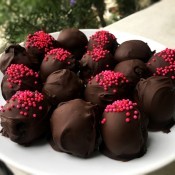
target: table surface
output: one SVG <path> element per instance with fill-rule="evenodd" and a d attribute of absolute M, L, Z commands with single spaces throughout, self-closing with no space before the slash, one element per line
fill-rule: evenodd
<path fill-rule="evenodd" d="M 133 14 L 125 18 L 106 27 L 103 29 L 108 29 L 117 31 L 126 32 L 133 34 L 140 35 L 154 40 L 167 46 L 171 48 L 175 48 L 175 21 L 174 23 L 175 15 L 175 0 L 163 0 L 143 10 Z M 146 175 L 171 175 L 175 174 L 175 162 L 172 163 L 158 170 L 148 174 Z M 8 165 L 15 175 L 30 175 L 15 168 Z"/>

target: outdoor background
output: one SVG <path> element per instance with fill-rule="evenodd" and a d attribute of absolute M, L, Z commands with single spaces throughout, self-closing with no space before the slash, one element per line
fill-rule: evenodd
<path fill-rule="evenodd" d="M 147 7 L 155 2 L 159 0 L 0 0 L 0 52 L 8 45 L 5 43 L 10 43 L 19 42 L 23 41 L 28 33 L 32 33 L 38 30 L 43 30 L 47 32 L 53 32 L 58 31 L 64 28 L 72 27 L 76 27 L 82 29 L 98 28 L 103 27 L 119 20 L 135 12 Z"/>

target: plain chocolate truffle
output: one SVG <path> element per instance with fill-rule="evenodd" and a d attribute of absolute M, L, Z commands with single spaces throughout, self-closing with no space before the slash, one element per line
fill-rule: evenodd
<path fill-rule="evenodd" d="M 155 131 L 160 131 L 169 132 L 171 127 L 174 123 L 173 117 L 174 113 L 175 99 L 175 91 L 171 79 L 167 77 L 157 76 L 153 76 L 146 79 L 143 79 L 139 81 L 136 87 L 135 94 L 135 99 L 138 104 L 145 114 L 149 119 L 149 122 L 148 129 Z"/>
<path fill-rule="evenodd" d="M 44 137 L 48 134 L 49 128 L 49 119 L 47 115 L 49 108 L 48 104 L 47 103 L 42 94 L 36 91 L 34 92 L 27 90 L 23 91 L 18 91 L 5 105 L 1 107 L 0 114 L 2 130 L 2 135 L 10 138 L 12 141 L 22 145 L 28 145 L 32 144 L 36 139 L 37 141 L 40 137 Z"/>
<path fill-rule="evenodd" d="M 114 69 L 115 72 L 120 72 L 124 74 L 125 76 L 134 87 L 135 87 L 135 86 L 140 79 L 141 78 L 148 78 L 150 75 L 150 73 L 146 65 L 143 61 L 136 59 L 132 59 L 134 60 L 129 60 L 123 61 L 117 64 Z"/>
<path fill-rule="evenodd" d="M 64 69 L 56 71 L 49 75 L 45 83 L 44 84 L 42 91 L 43 93 L 52 105 L 57 106 L 60 102 L 64 102 L 70 100 L 81 97 L 84 89 L 84 85 L 81 79 L 79 79 L 77 75 L 73 72 L 67 69 Z"/>
<path fill-rule="evenodd" d="M 53 140 L 51 144 L 55 150 L 65 152 L 76 156 L 85 157 L 89 157 L 94 151 L 97 145 L 98 140 L 98 136 L 97 131 L 99 118 L 98 109 L 97 105 L 93 105 L 89 102 L 85 102 L 84 100 L 80 99 L 76 99 L 66 102 L 62 103 L 56 108 L 51 117 L 50 124 L 51 122 L 51 129 Z"/>
<path fill-rule="evenodd" d="M 70 52 L 61 48 L 57 48 L 52 50 L 47 53 L 43 61 L 42 62 L 40 69 L 40 75 L 43 82 L 46 80 L 49 75 L 55 71 L 62 69 L 68 69 L 75 72 L 75 73 L 78 72 L 79 65 L 78 62 Z"/>
<path fill-rule="evenodd" d="M 146 151 L 147 133 L 146 123 L 144 123 L 144 119 L 141 114 L 137 107 L 137 104 L 127 99 L 121 99 L 123 100 L 118 100 L 107 106 L 103 114 L 103 117 L 101 121 L 101 127 L 102 143 L 100 147 L 100 151 L 107 156 L 113 159 L 119 160 L 126 161 L 143 156 L 143 155 Z"/>
<path fill-rule="evenodd" d="M 116 50 L 114 55 L 114 59 L 118 62 L 119 62 L 132 59 L 138 59 L 144 62 L 147 62 L 152 55 L 153 53 L 150 48 L 147 44 L 147 43 L 144 42 L 140 40 L 130 40 L 123 42 Z"/>
<path fill-rule="evenodd" d="M 26 66 L 31 68 L 32 66 L 32 64 L 29 57 L 28 53 L 27 53 L 25 48 L 17 44 L 18 45 L 13 44 L 15 45 L 10 45 L 9 47 L 5 49 L 5 52 L 1 55 L 0 60 L 0 69 L 3 74 L 5 74 L 5 72 L 10 65 L 13 64 L 22 64 Z"/>
<path fill-rule="evenodd" d="M 57 40 L 63 48 L 71 52 L 75 57 L 75 59 L 80 60 L 86 51 L 87 43 L 88 45 L 88 40 L 85 34 L 79 30 L 75 28 L 69 28 L 67 29 L 63 29 L 60 33 L 57 39 Z"/>

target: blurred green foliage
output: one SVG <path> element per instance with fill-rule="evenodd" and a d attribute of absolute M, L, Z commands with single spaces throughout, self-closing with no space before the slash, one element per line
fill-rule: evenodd
<path fill-rule="evenodd" d="M 104 1 L 106 0 L 44 0 L 0 0 L 0 30 L 4 37 L 11 42 L 22 42 L 28 33 L 32 33 L 38 30 L 43 30 L 47 32 L 52 32 L 62 30 L 63 28 L 76 27 L 81 29 L 86 28 L 95 28 L 104 27 L 105 25 L 120 19 L 138 10 L 138 1 L 134 0 L 116 0 L 117 7 L 112 14 L 112 20 L 105 21 L 104 14 L 106 7 Z M 154 2 L 159 0 L 150 0 Z"/>
<path fill-rule="evenodd" d="M 104 11 L 105 7 L 103 0 L 90 0 L 84 1 L 80 0 L 76 0 L 74 4 L 71 4 L 69 0 L 0 0 L 0 25 L 4 30 L 4 35 L 8 40 L 18 42 L 22 41 L 28 33 L 34 32 L 38 30 L 43 30 L 47 32 L 59 31 L 64 28 L 72 27 L 83 28 L 98 28 L 100 23 L 97 17 L 99 12 L 103 16 Z M 96 7 L 97 1 L 101 8 L 97 10 L 92 10 L 92 6 Z"/>

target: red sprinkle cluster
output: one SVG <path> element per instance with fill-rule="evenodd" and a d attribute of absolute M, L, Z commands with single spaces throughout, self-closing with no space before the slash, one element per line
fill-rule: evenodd
<path fill-rule="evenodd" d="M 52 49 L 53 49 L 53 44 L 54 38 L 50 35 L 48 34 L 43 31 L 38 31 L 33 34 L 29 34 L 27 37 L 26 44 L 26 48 L 29 48 L 30 46 L 35 47 L 39 49 L 44 49 L 45 52 L 47 52 Z"/>
<path fill-rule="evenodd" d="M 57 48 L 57 49 L 50 50 L 47 54 L 44 59 L 46 61 L 48 61 L 50 55 L 54 56 L 52 57 L 53 59 L 61 61 L 61 62 L 66 60 L 71 54 L 71 53 L 66 50 L 65 50 L 61 48 Z"/>
<path fill-rule="evenodd" d="M 116 37 L 112 34 L 107 31 L 101 30 L 102 31 L 97 31 L 95 34 L 90 37 L 90 39 L 94 40 L 96 42 L 101 46 L 104 46 L 109 43 L 109 40 L 113 39 L 111 40 L 116 40 Z"/>
<path fill-rule="evenodd" d="M 122 100 L 118 100 L 114 102 L 110 105 L 107 105 L 105 109 L 105 112 L 117 112 L 115 113 L 121 112 L 125 112 L 125 122 L 127 122 L 127 123 L 131 121 L 131 119 L 135 119 L 135 120 L 139 118 L 138 115 L 139 117 L 139 111 L 135 108 L 137 107 L 137 103 L 135 103 L 131 101 L 128 99 L 124 99 Z M 101 122 L 101 124 L 104 124 L 105 123 L 107 119 L 105 118 L 103 118 Z"/>
<path fill-rule="evenodd" d="M 13 108 L 19 110 L 19 114 L 24 116 L 35 117 L 33 118 L 37 117 L 37 114 L 35 113 L 29 113 L 29 110 L 33 112 L 35 112 L 43 110 L 42 101 L 44 100 L 44 96 L 40 93 L 37 91 L 34 92 L 27 90 L 23 91 L 19 91 L 14 95 L 12 97 L 8 102 L 7 100 L 7 105 L 5 105 L 9 107 L 1 106 L 0 112 L 11 111 Z M 31 115 L 33 116 L 29 116 L 29 114 Z"/>
<path fill-rule="evenodd" d="M 97 62 L 102 59 L 106 58 L 106 55 L 110 52 L 107 50 L 105 50 L 101 48 L 96 48 L 98 47 L 95 48 L 91 51 L 87 51 L 87 54 L 90 55 L 93 61 Z"/>
<path fill-rule="evenodd" d="M 169 64 L 169 65 L 162 67 L 160 67 L 156 68 L 156 73 L 152 74 L 155 76 L 156 75 L 160 75 L 165 76 L 170 73 L 174 75 L 171 76 L 172 79 L 175 79 L 175 49 L 170 49 L 166 48 L 166 49 L 154 55 L 160 57 L 163 59 L 165 59 L 163 60 Z M 154 59 L 153 57 L 152 62 L 156 62 L 157 61 L 155 57 Z M 149 61 L 148 66 L 151 65 L 151 61 L 150 63 Z"/>
<path fill-rule="evenodd" d="M 104 90 L 107 91 L 108 89 L 108 88 L 112 87 L 116 87 L 113 90 L 114 93 L 117 93 L 117 88 L 120 84 L 127 83 L 128 83 L 128 81 L 124 75 L 123 73 L 111 71 L 112 70 L 105 70 L 98 74 L 94 77 L 96 82 L 101 86 L 103 86 Z M 88 82 L 91 83 L 91 80 Z"/>
<path fill-rule="evenodd" d="M 9 83 L 8 86 L 9 88 L 13 88 L 13 84 L 15 84 L 19 86 L 21 86 L 22 82 L 22 79 L 25 77 L 34 77 L 34 82 L 32 82 L 36 85 L 38 83 L 37 80 L 39 76 L 37 72 L 35 72 L 31 69 L 30 69 L 24 65 L 22 64 L 13 64 L 9 67 L 8 67 L 5 73 L 6 73 L 7 76 L 8 74 L 7 82 Z"/>

